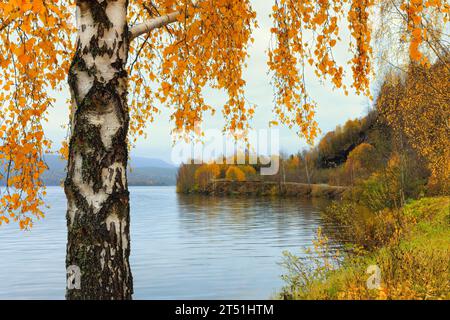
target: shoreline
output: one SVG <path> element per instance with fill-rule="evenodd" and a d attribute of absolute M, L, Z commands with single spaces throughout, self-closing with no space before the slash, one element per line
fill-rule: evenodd
<path fill-rule="evenodd" d="M 357 254 L 344 255 L 342 260 L 337 267 L 324 268 L 319 275 L 307 272 L 300 275 L 304 281 L 297 282 L 293 285 L 285 285 L 276 298 L 284 300 L 350 300 L 354 299 L 369 300 L 445 300 L 450 298 L 448 275 L 450 264 L 448 259 L 450 252 L 448 244 L 450 240 L 450 196 L 436 196 L 413 200 L 397 211 L 400 222 L 398 232 L 389 238 L 384 239 L 384 243 L 370 247 L 367 251 L 362 251 Z M 327 249 L 327 244 L 325 240 L 317 253 Z M 379 283 L 373 282 L 375 272 L 379 272 Z M 427 270 L 426 274 L 416 275 L 417 270 Z M 389 221 L 385 220 L 382 225 L 389 229 Z M 372 287 L 368 284 L 371 279 Z"/>
<path fill-rule="evenodd" d="M 310 184 L 290 182 L 281 183 L 277 182 L 255 181 L 240 181 L 218 180 L 213 180 L 204 187 L 200 188 L 190 189 L 189 192 L 185 192 L 184 194 L 200 194 L 214 196 L 234 196 L 238 195 L 251 196 L 268 196 L 291 197 L 319 198 L 334 199 L 341 199 L 343 194 L 347 188 L 342 186 L 332 186 L 325 184 Z"/>

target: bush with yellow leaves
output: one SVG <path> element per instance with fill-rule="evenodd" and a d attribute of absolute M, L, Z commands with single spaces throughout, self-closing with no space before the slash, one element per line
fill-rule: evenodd
<path fill-rule="evenodd" d="M 226 174 L 226 178 L 227 180 L 236 181 L 245 181 L 246 177 L 245 173 L 238 167 L 236 166 L 231 166 L 227 169 Z"/>

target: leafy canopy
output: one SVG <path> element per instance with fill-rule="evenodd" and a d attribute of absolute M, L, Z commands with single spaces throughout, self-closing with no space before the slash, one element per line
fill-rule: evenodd
<path fill-rule="evenodd" d="M 129 62 L 130 139 L 142 135 L 144 127 L 153 120 L 159 102 L 172 107 L 174 111 L 171 116 L 175 129 L 194 130 L 195 123 L 202 120 L 203 114 L 208 111 L 214 113 L 215 108 L 206 103 L 203 94 L 206 87 L 224 90 L 229 98 L 222 108 L 227 130 L 245 131 L 255 111 L 245 100 L 243 74 L 253 29 L 257 27 L 256 14 L 249 0 L 129 0 L 128 20 L 129 26 L 163 15 L 180 12 L 175 22 L 138 37 L 131 42 Z M 54 91 L 63 89 L 70 62 L 76 30 L 73 23 L 75 14 L 74 0 L 1 0 L 0 8 L 0 173 L 7 186 L 0 197 L 0 222 L 18 221 L 22 229 L 31 227 L 33 216 L 42 217 L 44 187 L 40 178 L 46 167 L 42 156 L 51 149 L 51 142 L 44 135 L 42 124 L 47 118 L 48 108 L 55 104 Z M 372 32 L 370 14 L 377 5 L 386 1 L 366 0 L 275 0 L 273 7 L 273 43 L 268 53 L 268 67 L 273 76 L 274 96 L 274 111 L 280 122 L 298 131 L 299 135 L 312 142 L 318 133 L 315 117 L 315 103 L 309 96 L 305 83 L 304 68 L 311 66 L 318 77 L 332 82 L 335 88 L 348 89 L 343 82 L 345 70 L 334 58 L 333 51 L 337 43 L 341 41 L 342 26 L 346 20 L 352 36 L 348 43 L 353 54 L 350 64 L 353 78 L 352 88 L 358 93 L 369 95 L 369 81 L 372 68 Z M 424 22 L 426 18 L 433 17 L 434 25 L 448 22 L 449 4 L 440 0 L 392 0 L 405 22 L 404 35 L 410 48 L 410 58 L 426 64 L 426 52 L 421 52 L 421 45 L 429 40 Z"/>

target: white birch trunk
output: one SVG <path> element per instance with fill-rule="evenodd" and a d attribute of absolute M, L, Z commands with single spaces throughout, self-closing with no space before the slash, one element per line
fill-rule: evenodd
<path fill-rule="evenodd" d="M 127 150 L 127 137 L 129 118 L 127 103 L 127 73 L 125 68 L 128 54 L 130 37 L 126 20 L 128 0 L 76 0 L 78 32 L 77 47 L 69 73 L 69 83 L 73 100 L 68 170 L 65 187 L 68 204 L 67 216 L 68 238 L 66 263 L 67 267 L 78 266 L 81 272 L 81 288 L 67 288 L 66 299 L 131 299 L 133 291 L 132 278 L 129 261 L 130 247 L 129 224 L 129 196 L 126 173 L 128 155 Z"/>

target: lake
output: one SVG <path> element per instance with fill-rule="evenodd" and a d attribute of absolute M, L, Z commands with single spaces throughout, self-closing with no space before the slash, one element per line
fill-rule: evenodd
<path fill-rule="evenodd" d="M 288 250 L 302 255 L 304 247 L 311 247 L 317 228 L 324 225 L 319 212 L 326 202 L 302 199 L 221 197 L 189 196 L 176 194 L 175 187 L 130 187 L 131 199 L 131 264 L 134 280 L 134 299 L 269 299 L 284 285 L 280 277 L 284 273 L 280 264 L 283 250 Z M 59 187 L 48 187 L 46 217 L 36 223 L 30 232 L 19 231 L 16 224 L 0 226 L 0 299 L 64 299 L 65 290 L 66 202 L 63 190 Z"/>

